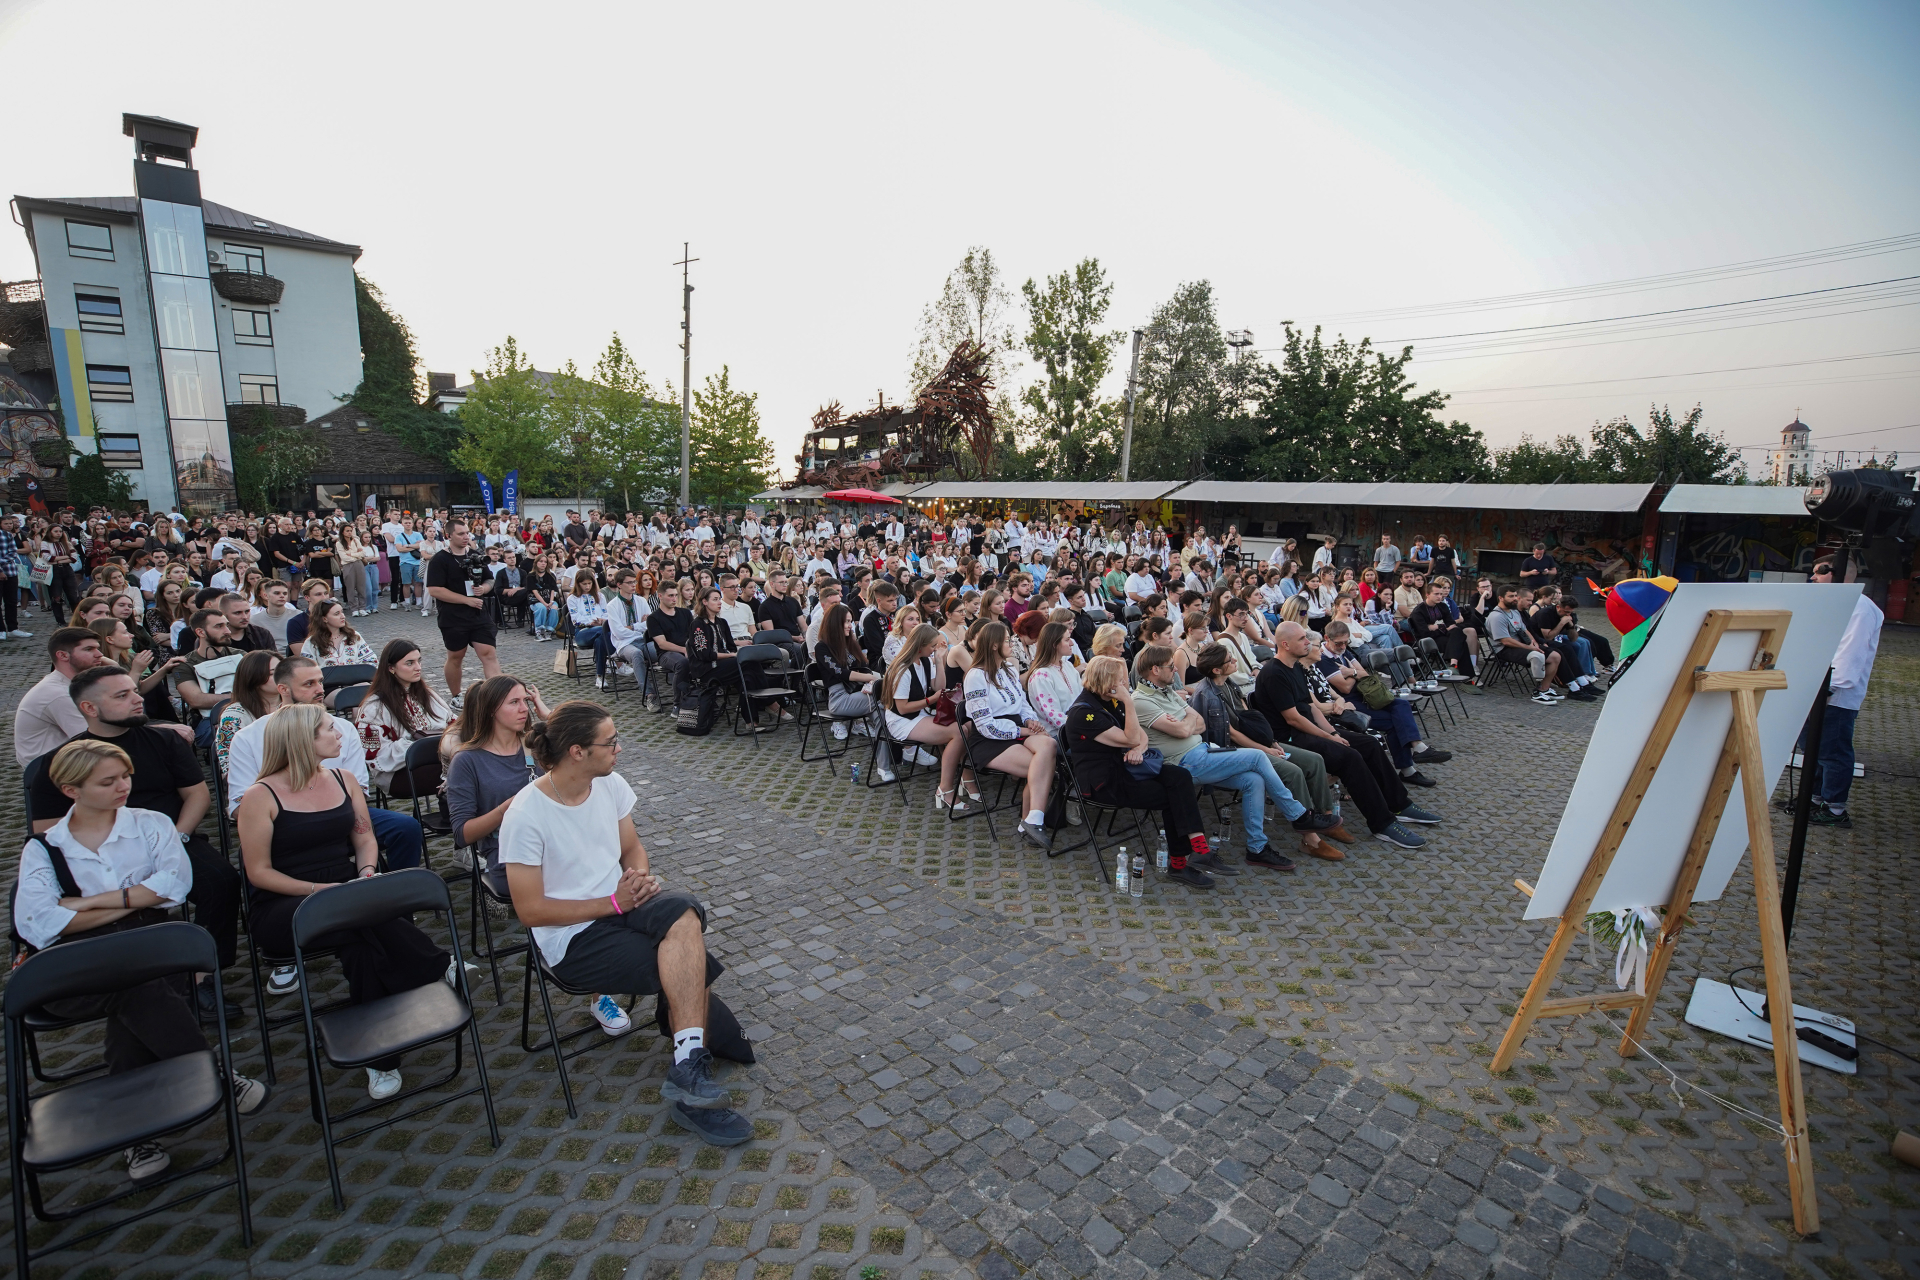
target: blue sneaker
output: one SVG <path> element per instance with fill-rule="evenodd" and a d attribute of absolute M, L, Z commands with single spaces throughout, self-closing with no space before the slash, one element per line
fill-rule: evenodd
<path fill-rule="evenodd" d="M 1423 824 L 1436 824 L 1442 821 L 1441 816 L 1411 804 L 1395 815 L 1400 822 L 1409 822 Z"/>
<path fill-rule="evenodd" d="M 1380 832 L 1374 833 L 1376 839 L 1402 849 L 1417 849 L 1425 847 L 1427 840 L 1396 821 Z"/>
<path fill-rule="evenodd" d="M 601 994 L 590 1007 L 590 1011 L 595 1020 L 608 1035 L 618 1036 L 631 1029 L 632 1024 L 629 1016 L 613 999 L 610 995 Z"/>
<path fill-rule="evenodd" d="M 749 1119 L 732 1110 L 724 1108 L 698 1108 L 679 1103 L 674 1107 L 673 1116 L 676 1122 L 711 1145 L 723 1147 L 738 1145 L 749 1140 L 753 1135 L 753 1124 Z"/>
<path fill-rule="evenodd" d="M 712 1108 L 724 1106 L 730 1099 L 730 1093 L 711 1078 L 712 1054 L 703 1047 L 693 1049 L 686 1060 L 672 1065 L 662 1087 L 663 1097 L 691 1108 Z"/>

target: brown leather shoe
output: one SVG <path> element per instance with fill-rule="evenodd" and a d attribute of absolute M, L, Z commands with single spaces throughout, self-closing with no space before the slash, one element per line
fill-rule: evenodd
<path fill-rule="evenodd" d="M 1316 832 L 1324 841 L 1330 839 L 1349 844 L 1357 842 L 1357 838 L 1348 831 L 1343 823 L 1334 827 Z"/>
<path fill-rule="evenodd" d="M 1301 846 L 1303 854 L 1310 857 L 1331 861 L 1342 861 L 1345 856 L 1343 850 L 1325 840 L 1326 832 L 1315 833 L 1322 837 L 1317 844 L 1309 845 L 1303 840 Z"/>

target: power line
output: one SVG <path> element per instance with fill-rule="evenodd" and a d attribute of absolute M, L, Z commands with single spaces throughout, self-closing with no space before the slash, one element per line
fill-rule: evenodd
<path fill-rule="evenodd" d="M 1507 309 L 1523 306 L 1677 287 L 1720 279 L 1735 279 L 1894 253 L 1920 248 L 1920 232 L 1723 265 L 1585 285 L 1465 300 L 1329 314 L 1327 320 L 1396 317 Z"/>
<path fill-rule="evenodd" d="M 1848 378 L 1820 379 L 1804 379 L 1764 383 L 1719 385 L 1703 387 L 1689 386 L 1668 389 L 1665 394 L 1676 394 L 1691 391 L 1729 392 L 1804 386 L 1865 384 L 1874 382 L 1908 380 L 1920 377 L 1920 369 L 1904 373 Z M 1473 400 L 1470 392 L 1448 397 L 1450 406 L 1495 407 L 1509 405 L 1606 399 L 1623 393 L 1607 393 L 1603 392 L 1561 396 L 1492 400 Z"/>
<path fill-rule="evenodd" d="M 1429 364 L 1462 360 L 1491 358 L 1515 354 L 1533 354 L 1649 340 L 1662 336 L 1659 332 L 1646 332 L 1596 341 L 1527 348 L 1520 351 L 1501 349 L 1465 354 L 1415 357 Z M 1728 325 L 1692 330 L 1683 334 L 1664 336 L 1699 336 L 1707 334 L 1733 331 L 1820 318 L 1833 318 L 1914 305 L 1914 302 L 1897 302 L 1887 306 L 1865 307 L 1811 316 L 1796 316 L 1785 319 L 1761 321 L 1753 324 Z"/>
<path fill-rule="evenodd" d="M 1689 371 L 1656 375 L 1643 375 L 1543 384 L 1529 384 L 1501 387 L 1467 388 L 1455 394 L 1463 395 L 1478 392 L 1548 389 L 1594 385 L 1613 382 L 1634 382 L 1750 371 L 1766 371 L 1803 366 L 1905 356 L 1920 354 L 1920 347 L 1865 353 L 1752 366 L 1731 367 L 1713 370 Z"/>
<path fill-rule="evenodd" d="M 1397 346 L 1421 342 L 1444 341 L 1456 339 L 1573 328 L 1716 310 L 1813 296 L 1850 292 L 1856 290 L 1908 283 L 1920 279 L 1920 274 L 1869 282 L 1766 296 L 1758 298 L 1602 318 L 1472 332 L 1380 340 L 1380 346 Z"/>
<path fill-rule="evenodd" d="M 1845 438 L 1863 435 L 1871 435 L 1920 427 L 1920 423 L 1822 435 L 1821 440 Z M 1727 446 L 1731 448 L 1747 450 L 1754 449 L 1773 449 L 1782 447 L 1778 441 L 1754 445 Z"/>

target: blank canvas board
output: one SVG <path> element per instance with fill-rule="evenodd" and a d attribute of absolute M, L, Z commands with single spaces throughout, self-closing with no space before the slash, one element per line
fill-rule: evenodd
<path fill-rule="evenodd" d="M 1709 610 L 1790 610 L 1793 616 L 1774 666 L 1787 674 L 1788 688 L 1765 693 L 1758 717 L 1766 793 L 1771 795 L 1824 679 L 1861 589 L 1859 584 L 1764 583 L 1680 584 L 1662 612 L 1657 628 L 1624 677 L 1611 686 L 1524 918 L 1557 918 L 1565 912 Z M 1696 693 L 1591 906 L 1595 912 L 1668 903 L 1733 717 L 1731 693 Z M 1747 849 L 1747 827 L 1740 785 L 1736 782 L 1693 898 L 1701 903 L 1719 899 Z M 1749 670 L 1761 635 L 1750 630 L 1726 634 L 1706 667 L 1710 670 Z"/>

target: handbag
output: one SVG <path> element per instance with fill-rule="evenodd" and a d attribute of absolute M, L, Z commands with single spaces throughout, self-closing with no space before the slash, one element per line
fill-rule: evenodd
<path fill-rule="evenodd" d="M 1371 721 L 1356 709 L 1349 708 L 1334 718 L 1334 723 L 1361 732 L 1369 732 L 1372 727 Z"/>
<path fill-rule="evenodd" d="M 1369 672 L 1356 680 L 1355 691 L 1372 709 L 1381 710 L 1389 707 L 1394 699 L 1394 693 L 1385 680 L 1376 672 Z"/>
<path fill-rule="evenodd" d="M 1126 763 L 1125 767 L 1130 776 L 1139 779 L 1151 779 L 1160 775 L 1165 758 L 1158 747 L 1148 747 L 1138 763 Z"/>
<path fill-rule="evenodd" d="M 29 579 L 31 583 L 43 585 L 50 585 L 53 578 L 53 571 L 51 566 L 33 566 L 29 572 Z"/>
<path fill-rule="evenodd" d="M 573 679 L 578 673 L 578 650 L 568 646 L 556 651 L 553 666 L 553 672 Z"/>
<path fill-rule="evenodd" d="M 933 705 L 933 723 L 940 725 L 953 725 L 958 720 L 958 691 L 951 689 L 945 689 L 935 699 Z"/>

